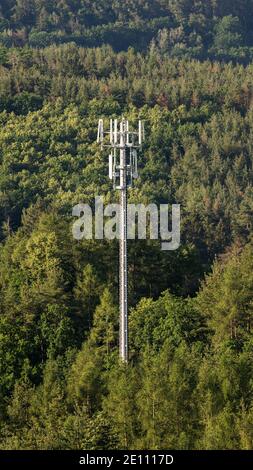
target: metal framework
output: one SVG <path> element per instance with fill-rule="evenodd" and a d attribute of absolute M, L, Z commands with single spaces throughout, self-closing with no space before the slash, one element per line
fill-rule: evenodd
<path fill-rule="evenodd" d="M 120 329 L 119 336 L 120 358 L 124 363 L 128 363 L 128 266 L 127 222 L 127 210 L 128 188 L 133 187 L 133 180 L 138 178 L 138 150 L 141 149 L 145 136 L 143 122 L 139 120 L 138 131 L 129 131 L 129 121 L 124 118 L 119 122 L 117 119 L 111 120 L 109 130 L 105 131 L 104 120 L 100 119 L 99 121 L 97 142 L 101 144 L 101 148 L 108 147 L 112 150 L 109 157 L 109 177 L 113 182 L 113 188 L 120 191 L 120 203 L 121 207 L 120 216 L 119 269 L 119 296 L 120 318 Z"/>

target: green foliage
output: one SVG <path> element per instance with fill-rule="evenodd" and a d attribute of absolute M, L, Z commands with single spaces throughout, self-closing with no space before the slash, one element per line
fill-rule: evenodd
<path fill-rule="evenodd" d="M 252 261 L 252 243 L 241 252 L 241 248 L 236 246 L 226 254 L 227 259 L 226 262 L 214 264 L 213 273 L 207 278 L 199 295 L 197 301 L 201 312 L 205 314 L 209 322 L 210 326 L 215 331 L 214 342 L 227 340 L 231 339 L 235 346 L 240 348 L 244 341 L 248 340 L 251 334 L 252 314 Z"/>
<path fill-rule="evenodd" d="M 108 394 L 104 401 L 103 409 L 108 417 L 109 417 L 112 424 L 112 428 L 118 437 L 119 448 L 130 449 L 134 447 L 134 441 L 137 429 L 137 412 L 135 398 L 138 388 L 138 380 L 136 370 L 117 364 L 116 368 L 113 368 L 109 376 L 108 383 Z"/>
<path fill-rule="evenodd" d="M 177 298 L 166 291 L 156 302 L 150 299 L 143 299 L 131 313 L 130 320 L 130 328 L 132 332 L 133 340 L 133 349 L 139 351 L 145 349 L 145 347 L 151 347 L 155 350 L 160 350 L 165 343 L 170 345 L 171 348 L 176 348 L 183 342 L 187 342 L 191 344 L 199 341 L 204 343 L 208 340 L 206 328 L 204 320 L 196 310 L 192 299 L 185 299 Z"/>
<path fill-rule="evenodd" d="M 0 9 L 0 299 L 0 449 L 7 449 L 188 449 L 253 449 L 252 318 L 253 292 L 252 195 L 252 26 L 252 1 L 128 0 L 124 2 L 51 0 L 2 0 Z M 175 252 L 161 252 L 160 241 L 129 241 L 130 365 L 118 364 L 118 242 L 73 240 L 71 210 L 79 202 L 94 204 L 94 196 L 103 195 L 105 203 L 117 201 L 108 178 L 108 160 L 95 143 L 98 116 L 119 118 L 124 113 L 133 124 L 141 117 L 145 121 L 147 138 L 139 159 L 140 177 L 129 194 L 129 203 L 181 203 L 181 248 Z"/>
<path fill-rule="evenodd" d="M 252 0 L 235 0 L 231 1 L 217 0 L 200 0 L 196 1 L 186 0 L 135 0 L 128 0 L 120 4 L 117 0 L 113 0 L 109 6 L 106 0 L 95 1 L 83 0 L 72 2 L 65 0 L 52 0 L 48 3 L 44 0 L 5 0 L 0 12 L 1 16 L 0 27 L 0 43 L 8 47 L 28 44 L 32 47 L 39 48 L 73 42 L 80 46 L 91 47 L 97 47 L 103 44 L 109 44 L 116 50 L 126 50 L 131 46 L 138 50 L 147 50 L 150 43 L 152 48 L 156 45 L 157 52 L 166 53 L 171 56 L 203 58 L 210 55 L 227 60 L 231 59 L 243 62 L 249 62 L 252 57 L 252 36 L 250 30 L 253 24 L 249 13 L 252 9 Z"/>
<path fill-rule="evenodd" d="M 230 16 L 224 17 L 219 21 L 215 29 L 214 47 L 221 50 L 226 50 L 233 47 L 237 47 L 242 45 L 242 37 L 240 33 L 240 23 L 238 17 L 233 17 L 231 14 Z"/>

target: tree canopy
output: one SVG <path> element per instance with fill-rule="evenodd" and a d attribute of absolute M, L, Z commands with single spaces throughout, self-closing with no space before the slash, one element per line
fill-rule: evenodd
<path fill-rule="evenodd" d="M 0 411 L 0 449 L 229 449 L 253 449 L 252 317 L 253 293 L 252 287 L 253 253 L 252 230 L 253 201 L 252 172 L 253 125 L 252 50 L 252 1 L 129 0 L 124 2 L 89 1 L 2 0 L 0 12 Z M 132 123 L 140 118 L 145 120 L 147 138 L 139 159 L 140 175 L 129 195 L 130 203 L 181 204 L 181 247 L 176 252 L 162 252 L 159 241 L 129 241 L 130 362 L 128 368 L 118 362 L 118 246 L 116 241 L 72 240 L 72 207 L 79 202 L 94 205 L 94 196 L 101 195 L 106 202 L 118 202 L 108 178 L 108 155 L 95 144 L 98 118 L 120 118 L 124 112 Z"/>

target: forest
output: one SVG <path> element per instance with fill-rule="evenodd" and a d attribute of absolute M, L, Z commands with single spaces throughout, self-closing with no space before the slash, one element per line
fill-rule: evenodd
<path fill-rule="evenodd" d="M 231 1 L 145 0 L 119 2 L 91 1 L 2 0 L 0 12 L 0 387 L 0 450 L 129 449 L 241 449 L 253 449 L 253 250 L 252 227 L 253 204 L 253 67 L 250 57 L 253 50 L 251 0 Z M 118 241 L 72 240 L 72 207 L 79 202 L 94 204 L 94 197 L 101 194 L 106 202 L 115 202 L 117 195 L 109 182 L 107 151 L 102 152 L 96 141 L 98 118 L 121 117 L 123 113 L 133 123 L 139 118 L 145 120 L 146 140 L 140 156 L 140 177 L 129 194 L 131 203 L 181 203 L 182 244 L 176 252 L 161 252 L 159 241 L 129 241 L 130 365 L 118 364 Z M 126 40 L 123 48 L 118 42 L 117 28 Z"/>
<path fill-rule="evenodd" d="M 56 0 L 0 0 L 0 44 L 7 47 L 29 45 L 36 48 L 41 48 L 54 44 L 62 44 L 72 42 L 84 47 L 95 47 L 109 44 L 117 51 L 127 50 L 130 46 L 143 52 L 148 50 L 151 46 L 173 57 L 182 57 L 195 58 L 201 60 L 206 59 L 229 60 L 245 63 L 251 62 L 253 55 L 253 21 L 251 13 L 253 6 L 253 0 L 126 0 L 122 2 L 117 0 Z"/>

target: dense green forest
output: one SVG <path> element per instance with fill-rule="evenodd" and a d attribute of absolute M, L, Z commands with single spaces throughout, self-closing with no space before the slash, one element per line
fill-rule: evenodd
<path fill-rule="evenodd" d="M 251 0 L 239 1 L 138 0 L 121 2 L 89 1 L 3 0 L 1 4 L 0 93 L 0 449 L 253 449 L 253 250 L 252 227 L 253 205 L 253 66 L 250 60 L 253 46 Z M 159 241 L 129 241 L 130 366 L 118 365 L 118 243 L 106 241 L 73 241 L 71 207 L 80 202 L 93 204 L 95 195 L 103 195 L 106 202 L 115 202 L 116 195 L 108 179 L 107 156 L 96 144 L 97 121 L 101 117 L 120 117 L 124 113 L 132 121 L 145 119 L 147 139 L 140 156 L 140 176 L 130 194 L 130 202 L 182 204 L 182 245 L 176 252 L 162 252 Z"/>
<path fill-rule="evenodd" d="M 28 44 L 33 47 L 43 47 L 54 44 L 60 44 L 73 41 L 80 46 L 91 47 L 108 44 L 118 51 L 126 50 L 130 45 L 141 51 L 152 48 L 175 57 L 188 57 L 201 59 L 208 58 L 229 59 L 245 62 L 251 61 L 253 54 L 253 37 L 252 33 L 253 21 L 251 13 L 253 6 L 253 0 L 126 0 L 122 3 L 118 0 L 57 0 L 1 0 L 0 9 L 0 44 L 10 47 Z"/>

